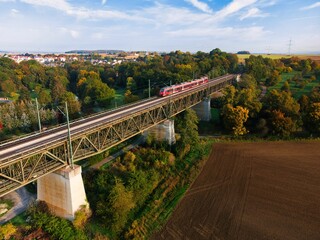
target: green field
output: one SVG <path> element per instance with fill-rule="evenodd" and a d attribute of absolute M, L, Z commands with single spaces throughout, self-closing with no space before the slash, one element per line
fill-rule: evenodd
<path fill-rule="evenodd" d="M 299 99 L 303 94 L 307 95 L 310 94 L 310 93 L 314 87 L 319 86 L 320 82 L 320 81 L 319 77 L 317 80 L 310 82 L 309 81 L 303 89 L 302 89 L 296 86 L 296 83 L 292 81 L 293 82 L 289 82 L 290 89 L 295 99 Z M 268 88 L 268 91 L 270 91 L 274 89 L 280 90 L 281 88 L 287 80 L 295 76 L 295 74 L 297 74 L 300 72 L 294 71 L 290 73 L 282 73 L 281 75 L 282 79 L 279 83 L 274 86 Z M 302 78 L 305 80 L 311 81 L 307 78 Z"/>

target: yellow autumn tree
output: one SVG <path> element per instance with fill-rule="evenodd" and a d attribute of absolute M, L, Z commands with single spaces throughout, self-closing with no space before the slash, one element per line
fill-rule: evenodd
<path fill-rule="evenodd" d="M 247 120 L 249 115 L 249 110 L 243 107 L 239 106 L 234 107 L 230 104 L 226 104 L 223 108 L 222 112 L 224 124 L 226 128 L 226 129 L 231 130 L 234 135 L 236 136 L 240 136 L 245 134 L 248 132 L 244 125 L 244 124 Z"/>
<path fill-rule="evenodd" d="M 12 223 L 10 223 L 0 226 L 0 235 L 1 239 L 10 239 L 11 236 L 16 233 L 17 229 Z"/>

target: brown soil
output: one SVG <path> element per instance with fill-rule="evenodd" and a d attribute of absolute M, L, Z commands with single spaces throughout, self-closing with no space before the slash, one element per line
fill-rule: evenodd
<path fill-rule="evenodd" d="M 271 142 L 269 143 L 233 143 L 215 144 L 211 155 L 201 173 L 178 206 L 162 231 L 154 235 L 152 239 L 190 239 L 194 240 L 209 239 L 237 239 L 241 240 L 256 239 L 279 239 L 283 240 L 320 239 L 320 142 Z"/>

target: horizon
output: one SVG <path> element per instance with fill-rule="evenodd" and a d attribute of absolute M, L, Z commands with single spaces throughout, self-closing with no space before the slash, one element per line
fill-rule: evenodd
<path fill-rule="evenodd" d="M 41 54 L 39 55 L 48 54 L 69 54 L 84 55 L 86 54 L 72 53 L 69 52 L 73 51 L 84 51 L 88 52 L 88 54 L 92 53 L 96 53 L 98 51 L 113 51 L 134 52 L 145 52 L 168 53 L 178 51 L 180 51 L 179 49 L 168 51 L 158 51 L 134 50 L 126 51 L 128 50 L 116 49 L 86 49 L 77 49 L 73 50 L 68 50 L 64 52 L 60 51 L 10 51 L 6 51 L 0 50 L 0 53 L 9 54 Z M 280 53 L 274 52 L 253 52 L 249 51 L 250 55 L 255 55 L 259 54 L 264 55 L 284 55 L 288 56 L 301 55 L 320 55 L 320 51 L 308 52 L 291 52 L 290 55 L 288 53 L 284 52 Z M 233 54 L 238 54 L 238 53 L 240 51 L 247 51 L 249 50 L 241 50 L 235 52 L 223 51 L 225 50 L 219 48 L 221 51 Z M 188 51 L 182 51 L 183 52 L 190 52 L 191 54 L 195 54 L 199 51 L 192 52 Z M 203 51 L 201 52 L 209 53 L 211 50 L 207 51 Z M 240 54 L 238 55 L 248 55 L 246 54 Z M 100 54 L 102 53 L 98 53 L 96 54 Z"/>

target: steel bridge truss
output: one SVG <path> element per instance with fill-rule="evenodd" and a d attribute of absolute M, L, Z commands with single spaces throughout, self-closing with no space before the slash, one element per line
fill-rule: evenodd
<path fill-rule="evenodd" d="M 167 100 L 137 112 L 130 114 L 126 113 L 115 120 L 85 132 L 71 136 L 72 151 L 73 162 L 81 160 L 100 153 L 156 125 L 197 104 L 217 91 L 232 83 L 235 77 L 231 75 L 220 82 L 211 82 L 199 89 L 167 98 Z M 0 167 L 0 197 L 31 182 L 47 174 L 55 171 L 70 164 L 70 155 L 67 136 L 63 142 L 53 145 L 49 145 L 41 149 L 18 156 L 12 158 L 5 161 Z"/>

